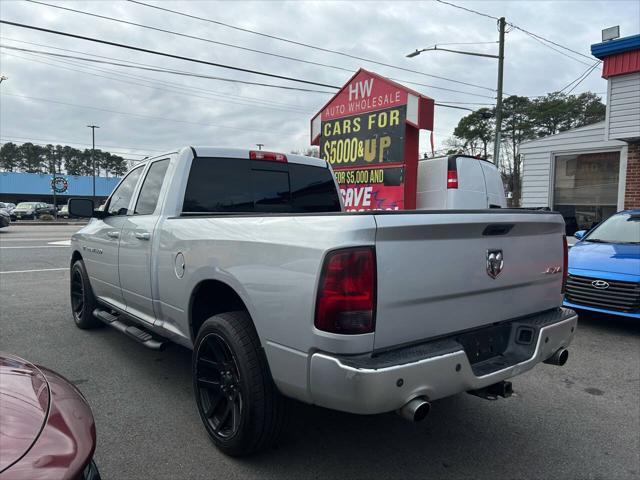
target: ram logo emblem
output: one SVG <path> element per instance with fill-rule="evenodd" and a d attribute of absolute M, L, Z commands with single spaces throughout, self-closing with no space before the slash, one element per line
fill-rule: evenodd
<path fill-rule="evenodd" d="M 487 273 L 490 277 L 495 279 L 501 272 L 503 268 L 504 263 L 502 250 L 487 250 L 486 259 L 486 267 Z"/>

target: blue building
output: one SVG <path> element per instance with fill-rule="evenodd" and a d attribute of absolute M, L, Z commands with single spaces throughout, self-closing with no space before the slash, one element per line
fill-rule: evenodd
<path fill-rule="evenodd" d="M 53 176 L 49 174 L 4 172 L 0 172 L 0 201 L 5 202 L 18 203 L 22 201 L 39 201 L 47 203 L 54 203 L 54 194 L 52 186 Z M 58 180 L 57 184 L 59 193 L 56 193 L 56 204 L 65 204 L 69 197 L 91 197 L 93 193 L 93 176 L 56 175 L 57 178 L 63 178 L 66 182 Z M 96 196 L 99 200 L 107 198 L 120 181 L 120 177 L 96 177 Z"/>

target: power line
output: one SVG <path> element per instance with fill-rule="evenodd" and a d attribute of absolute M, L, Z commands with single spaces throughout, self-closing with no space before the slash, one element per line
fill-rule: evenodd
<path fill-rule="evenodd" d="M 54 5 L 34 0 L 25 0 L 28 2 L 54 8 L 111 21 L 170 34 L 182 37 L 206 42 L 260 54 L 313 65 L 344 71 L 350 72 L 353 70 L 346 68 L 302 59 L 260 50 L 250 48 L 206 38 L 173 31 L 161 28 L 98 14 L 79 10 L 59 5 Z"/>
<path fill-rule="evenodd" d="M 5 96 L 21 98 L 57 104 L 79 108 L 88 109 L 121 115 L 138 117 L 143 118 L 148 118 L 156 120 L 162 120 L 180 123 L 202 126 L 235 130 L 269 134 L 282 135 L 280 132 L 249 129 L 245 128 L 202 123 L 183 120 L 179 120 L 167 117 L 160 117 L 130 112 L 126 112 L 102 108 L 59 101 L 45 98 L 22 95 L 12 94 L 4 92 L 0 92 L 0 95 Z"/>
<path fill-rule="evenodd" d="M 547 42 L 558 47 L 566 50 L 585 58 L 589 60 L 594 60 L 591 56 L 586 55 L 570 48 L 529 31 L 512 23 L 508 23 L 508 25 L 515 29 L 519 30 L 528 35 L 541 41 Z M 435 0 L 438 2 L 449 6 L 485 17 L 490 19 L 499 20 L 497 17 L 452 3 L 447 1 L 441 0 Z"/>
<path fill-rule="evenodd" d="M 334 94 L 331 92 L 316 90 L 304 89 L 297 87 L 292 87 L 237 80 L 183 71 L 179 70 L 169 69 L 134 62 L 124 63 L 117 63 L 129 61 L 114 59 L 119 62 L 114 62 L 70 55 L 59 54 L 51 52 L 7 46 L 2 47 L 25 52 L 39 53 L 45 55 L 77 60 L 94 63 L 98 63 L 157 72 L 174 74 L 178 75 L 240 83 L 262 86 L 268 86 L 290 90 L 328 94 Z M 494 99 L 491 96 L 430 85 L 422 83 L 409 81 L 404 81 L 404 83 L 423 86 L 450 92 L 464 94 L 483 98 Z M 83 52 L 77 52 L 87 55 L 97 56 Z M 402 81 L 391 77 L 390 80 Z M 110 58 L 112 57 L 96 56 L 102 58 Z"/>
<path fill-rule="evenodd" d="M 183 37 L 243 50 L 275 57 L 304 63 L 353 73 L 352 69 L 297 58 L 273 53 L 218 41 L 202 37 L 195 36 L 151 26 L 137 23 L 125 20 L 70 8 L 46 3 L 35 0 L 25 0 L 31 3 L 38 4 L 107 20 L 139 27 Z M 398 79 L 391 79 L 401 82 L 425 86 L 431 88 L 463 93 L 468 93 L 425 84 Z M 451 82 L 457 83 L 477 88 L 482 88 L 489 91 L 494 91 L 494 89 L 452 79 L 445 79 Z M 446 43 L 440 45 L 488 44 L 493 44 L 498 42 L 464 42 L 460 43 Z M 446 78 L 428 74 L 423 74 L 427 76 L 442 79 Z"/>
<path fill-rule="evenodd" d="M 0 23 L 27 29 L 74 38 L 141 52 L 196 63 L 258 75 L 290 81 L 305 84 L 337 89 L 341 87 L 308 80 L 265 72 L 213 62 L 149 49 L 91 37 L 30 25 L 0 19 Z"/>
<path fill-rule="evenodd" d="M 535 36 L 525 32 L 529 37 L 546 47 L 564 56 L 582 64 L 590 66 L 591 64 L 578 59 L 552 46 L 546 43 L 539 39 Z"/>
<path fill-rule="evenodd" d="M 589 60 L 593 60 L 593 57 L 583 54 L 577 51 L 565 46 L 533 33 L 522 28 L 516 25 L 509 23 L 512 27 L 540 40 L 550 43 L 556 46 L 564 49 L 578 55 L 588 59 Z M 602 63 L 599 59 L 597 63 Z"/>
<path fill-rule="evenodd" d="M 24 54 L 38 58 L 29 58 L 3 52 L 2 54 L 19 58 L 25 60 L 39 63 L 66 70 L 116 81 L 123 83 L 130 84 L 191 97 L 230 103 L 234 104 L 268 109 L 283 112 L 290 112 L 303 115 L 311 114 L 311 111 L 304 111 L 298 108 L 294 109 L 277 106 L 270 106 L 270 104 L 240 102 L 225 98 L 225 95 L 220 94 L 195 87 L 184 86 L 175 83 L 158 81 L 147 77 L 143 77 L 122 73 L 118 71 L 91 67 L 61 60 L 51 60 L 67 65 L 71 65 L 93 70 L 100 72 L 113 73 L 127 78 L 138 79 L 153 84 L 150 85 L 115 77 L 102 75 L 89 71 L 76 69 L 42 60 L 40 58 L 47 58 L 36 54 L 26 53 Z M 169 85 L 169 88 L 162 88 L 152 85 L 154 84 L 165 85 Z M 192 90 L 205 92 L 205 95 L 196 95 Z M 11 48 L 4 46 L 0 46 L 0 48 Z"/>
<path fill-rule="evenodd" d="M 495 91 L 495 89 L 450 78 L 426 73 L 411 69 L 370 59 L 363 57 L 306 43 L 301 42 L 274 35 L 264 33 L 215 20 L 186 13 L 135 0 L 127 0 L 131 3 L 158 10 L 222 26 L 239 31 L 256 35 L 316 50 L 366 62 L 420 75 L 486 90 L 491 91 Z"/>
<path fill-rule="evenodd" d="M 571 92 L 587 78 L 599 65 L 597 61 L 586 74 L 576 83 L 571 88 L 567 93 L 567 95 L 571 94 Z"/>
<path fill-rule="evenodd" d="M 163 29 L 115 18 L 74 9 L 32 0 L 26 0 L 32 3 L 60 9 L 126 24 L 188 38 L 253 52 L 324 67 L 350 72 L 352 70 L 345 68 L 286 56 L 226 43 L 218 41 Z M 195 61 L 224 68 L 230 68 L 241 71 L 315 85 L 333 88 L 339 88 L 339 87 L 295 78 L 236 67 L 194 59 L 188 59 L 185 57 L 125 45 L 101 40 L 100 43 L 105 43 L 126 48 L 143 51 L 149 53 L 153 53 L 191 61 Z M 472 95 L 472 93 L 440 87 L 402 80 L 397 80 L 406 83 L 411 83 L 424 86 L 431 88 Z M 51 33 L 57 33 L 63 35 L 69 35 L 86 40 L 95 41 L 99 40 L 88 37 L 84 37 L 46 29 L 40 29 L 36 27 L 31 27 Z M 477 88 L 481 88 L 490 91 L 494 91 L 493 89 L 457 80 L 449 79 L 445 79 L 453 82 Z M 426 76 L 443 79 L 446 78 L 433 75 L 425 74 Z"/>
<path fill-rule="evenodd" d="M 599 64 L 598 62 L 597 62 L 592 65 L 591 65 L 575 79 L 561 89 L 560 88 L 559 93 L 561 93 L 575 83 L 587 77 Z"/>
<path fill-rule="evenodd" d="M 14 42 L 48 48 L 56 50 L 92 56 L 93 57 L 129 63 L 135 65 L 160 68 L 156 66 L 110 57 L 94 54 L 88 54 L 85 52 L 57 47 L 43 44 L 10 38 L 11 37 L 0 36 L 0 39 L 8 40 Z M 169 82 L 152 79 L 148 77 L 138 76 L 130 74 L 125 74 L 118 70 L 101 69 L 97 67 L 82 67 L 87 68 L 91 68 L 95 70 L 109 72 L 116 72 L 120 75 L 124 75 L 135 78 L 147 79 L 151 82 L 164 83 L 171 85 L 178 85 L 182 88 L 186 88 L 208 92 L 212 92 L 211 90 Z M 221 96 L 228 97 L 229 96 L 247 100 L 288 107 L 301 109 L 301 106 L 272 100 L 265 100 L 261 98 L 224 93 L 215 93 Z M 221 79 L 225 81 L 235 82 L 235 79 Z M 32 52 L 45 53 L 53 53 L 34 50 Z M 61 59 L 60 62 L 81 66 L 70 62 L 63 62 Z M 333 92 L 321 92 L 328 94 L 333 94 Z M 4 48 L 12 48 L 5 45 Z M 217 77 L 211 77 L 213 80 Z M 237 82 L 243 83 L 241 80 Z M 26 51 L 29 49 L 23 49 Z"/>
<path fill-rule="evenodd" d="M 241 80 L 195 73 L 179 70 L 171 69 L 145 64 L 123 60 L 97 55 L 54 47 L 48 47 L 60 50 L 74 52 L 94 56 L 94 57 L 112 59 L 121 62 L 129 62 L 127 63 L 119 63 L 100 61 L 95 59 L 66 55 L 57 54 L 50 52 L 26 49 L 22 49 L 5 45 L 4 48 L 6 48 L 28 52 L 40 53 L 44 55 L 80 60 L 87 62 L 99 63 L 130 68 L 135 68 L 143 70 L 199 78 L 223 81 L 225 82 L 238 83 L 256 86 L 261 86 L 281 89 L 293 91 L 309 92 L 327 94 L 334 94 L 332 92 L 294 87 Z M 32 42 L 18 41 L 31 44 Z"/>
<path fill-rule="evenodd" d="M 435 0 L 439 3 L 443 4 L 462 10 L 482 16 L 488 18 L 493 19 L 497 21 L 499 18 L 491 15 L 480 12 L 479 11 L 468 8 L 461 6 L 442 0 Z"/>

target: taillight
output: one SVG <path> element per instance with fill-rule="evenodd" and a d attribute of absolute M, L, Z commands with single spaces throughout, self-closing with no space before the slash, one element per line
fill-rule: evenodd
<path fill-rule="evenodd" d="M 285 154 L 273 152 L 263 151 L 250 151 L 250 160 L 260 160 L 273 161 L 278 162 L 287 163 L 287 158 Z"/>
<path fill-rule="evenodd" d="M 568 274 L 568 247 L 566 235 L 563 235 L 563 261 L 562 280 L 562 284 L 561 293 L 563 294 L 565 293 Z"/>
<path fill-rule="evenodd" d="M 457 171 L 455 170 L 448 170 L 447 173 L 447 189 L 457 189 L 458 187 L 458 178 Z"/>
<path fill-rule="evenodd" d="M 360 334 L 373 332 L 375 328 L 375 297 L 376 277 L 375 254 L 374 249 L 370 247 L 356 247 L 330 252 L 325 259 L 321 274 L 316 304 L 315 327 L 323 331 L 340 334 Z"/>

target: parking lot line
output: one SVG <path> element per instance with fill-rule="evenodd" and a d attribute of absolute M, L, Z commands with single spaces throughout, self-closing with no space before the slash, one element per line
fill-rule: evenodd
<path fill-rule="evenodd" d="M 69 246 L 67 245 L 40 245 L 36 246 L 18 246 L 0 247 L 0 250 L 5 249 L 18 249 L 39 248 L 69 248 Z"/>
<path fill-rule="evenodd" d="M 53 271 L 58 271 L 69 270 L 67 269 L 69 268 L 65 267 L 63 268 L 41 269 L 26 270 L 4 271 L 0 271 L 0 274 L 7 274 L 26 273 L 44 272 Z"/>
<path fill-rule="evenodd" d="M 50 237 L 42 238 L 35 236 L 31 236 L 27 237 L 22 237 L 0 238 L 0 243 L 9 242 L 14 242 L 35 241 L 59 241 L 66 240 L 66 238 L 56 237 Z"/>

